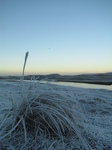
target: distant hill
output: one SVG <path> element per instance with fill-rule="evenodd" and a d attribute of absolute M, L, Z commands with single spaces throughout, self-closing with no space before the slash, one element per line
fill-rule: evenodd
<path fill-rule="evenodd" d="M 72 82 L 88 83 L 98 84 L 102 84 L 111 85 L 112 83 L 112 72 L 108 73 L 104 73 L 94 74 L 85 74 L 70 76 L 63 76 L 63 79 L 62 77 L 61 81 Z"/>
<path fill-rule="evenodd" d="M 32 76 L 36 78 L 35 79 L 41 80 L 54 81 L 69 82 L 74 82 L 85 83 L 102 84 L 107 85 L 111 85 L 112 83 L 112 72 L 108 72 L 110 73 L 103 73 L 93 74 L 89 74 L 73 75 L 62 75 L 56 74 L 40 75 L 29 75 L 24 77 L 25 80 L 30 80 Z M 19 80 L 21 78 L 18 76 L 0 76 L 0 79 L 8 79 L 13 80 L 11 79 L 15 80 Z"/>

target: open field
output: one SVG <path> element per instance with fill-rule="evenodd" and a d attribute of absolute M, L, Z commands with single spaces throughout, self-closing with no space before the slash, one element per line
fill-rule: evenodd
<path fill-rule="evenodd" d="M 58 110 L 63 108 L 66 112 L 65 115 L 70 120 L 64 119 L 64 115 L 60 118 L 53 120 L 53 117 L 51 121 L 54 123 L 52 126 L 58 133 L 57 135 L 51 132 L 51 127 L 49 130 L 49 135 L 43 131 L 45 131 L 44 128 L 41 129 L 42 131 L 37 134 L 31 130 L 25 126 L 23 127 L 22 123 L 16 122 L 17 127 L 13 126 L 11 122 L 12 118 L 15 116 L 17 112 L 17 108 L 21 109 L 20 108 L 20 104 L 22 104 L 21 93 L 21 82 L 9 82 L 1 81 L 0 84 L 0 125 L 1 123 L 0 130 L 0 148 L 9 149 L 26 149 L 31 148 L 36 149 L 85 149 L 83 148 L 90 149 L 104 149 L 108 150 L 112 149 L 112 142 L 111 144 L 112 136 L 112 91 L 96 89 L 87 89 L 71 87 L 63 86 L 48 84 L 43 84 L 32 82 L 24 82 L 24 88 L 26 95 L 30 94 L 30 98 L 27 102 L 31 105 L 31 99 L 41 94 L 40 98 L 45 99 L 44 103 L 39 103 L 43 106 L 46 102 L 46 106 L 49 105 L 47 101 L 46 96 L 50 95 L 48 96 L 54 100 L 49 102 L 53 104 L 47 109 L 45 108 L 47 112 L 51 112 L 52 107 L 54 111 L 51 113 L 57 113 L 57 109 Z M 53 124 L 52 123 L 48 125 L 46 123 L 45 126 L 49 126 Z M 57 101 L 54 107 L 54 105 L 53 101 Z M 13 115 L 14 111 L 16 112 L 13 117 Z M 73 116 L 70 116 L 72 111 Z M 67 126 L 70 126 L 68 131 Z M 13 112 L 12 109 L 16 108 Z M 61 113 L 63 114 L 62 111 L 58 111 Z M 62 119 L 61 122 L 58 119 Z M 29 123 L 31 125 L 31 119 Z M 31 106 L 32 112 L 33 108 Z M 44 112 L 44 109 L 41 110 Z M 10 113 L 10 115 L 6 114 Z M 57 125 L 62 124 L 59 126 Z M 54 114 L 51 115 L 54 116 Z M 66 125 L 66 130 L 65 128 Z M 55 128 L 54 125 L 55 124 Z"/>

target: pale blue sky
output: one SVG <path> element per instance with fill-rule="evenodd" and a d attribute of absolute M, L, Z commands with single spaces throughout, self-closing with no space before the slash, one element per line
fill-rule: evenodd
<path fill-rule="evenodd" d="M 112 0 L 0 0 L 0 75 L 10 75 L 21 74 L 24 60 L 25 52 L 29 50 L 29 55 L 26 67 L 26 71 L 25 74 L 46 74 L 51 73 L 70 74 L 85 73 L 108 72 L 112 72 Z"/>

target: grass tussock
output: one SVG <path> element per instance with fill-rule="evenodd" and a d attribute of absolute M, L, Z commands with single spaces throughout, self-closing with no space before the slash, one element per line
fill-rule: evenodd
<path fill-rule="evenodd" d="M 0 134 L 0 140 L 7 138 L 11 139 L 11 137 L 15 137 L 17 138 L 20 133 L 23 137 L 22 140 L 24 137 L 24 146 L 27 146 L 29 142 L 30 136 L 33 135 L 33 140 L 37 141 L 40 139 L 45 139 L 51 141 L 61 140 L 62 144 L 64 142 L 66 138 L 76 137 L 75 138 L 74 144 L 78 140 L 79 144 L 81 141 L 87 148 L 87 144 L 82 133 L 84 128 L 83 124 L 84 118 L 83 114 L 80 107 L 76 101 L 69 98 L 63 95 L 59 94 L 60 93 L 55 91 L 55 92 L 51 90 L 49 91 L 46 86 L 46 91 L 42 93 L 42 92 L 37 91 L 38 94 L 33 94 L 37 92 L 35 92 L 27 91 L 27 96 L 26 94 L 22 92 L 20 98 L 21 98 L 19 102 L 14 104 L 14 102 L 12 103 L 12 107 L 7 114 L 7 115 L 1 127 L 3 129 Z M 52 142 L 52 146 L 55 145 Z M 32 90 L 33 91 L 36 89 Z M 36 141 L 35 144 L 37 143 Z"/>
<path fill-rule="evenodd" d="M 49 91 L 49 86 L 48 84 L 44 85 L 39 84 L 33 81 L 30 84 L 30 86 L 25 86 L 27 85 L 22 79 L 21 81 L 21 88 L 20 99 L 19 99 L 15 101 L 12 99 L 11 104 L 12 102 L 12 106 L 11 108 L 7 113 L 0 127 L 0 140 L 1 144 L 4 140 L 8 144 L 14 145 L 16 146 L 12 148 L 19 149 L 31 149 L 29 148 L 38 149 L 66 149 L 71 147 L 71 149 L 76 147 L 80 149 L 80 145 L 81 145 L 86 149 L 90 149 L 90 148 L 87 142 L 84 137 L 84 127 L 83 123 L 85 118 L 77 101 L 76 98 L 72 99 L 71 99 L 62 93 L 58 91 L 51 89 Z M 37 86 L 39 87 L 40 85 L 41 89 L 37 88 Z M 24 64 L 24 68 L 23 71 L 24 73 L 25 66 Z M 25 60 L 25 65 L 26 63 L 26 58 Z M 69 142 L 72 141 L 72 143 Z"/>

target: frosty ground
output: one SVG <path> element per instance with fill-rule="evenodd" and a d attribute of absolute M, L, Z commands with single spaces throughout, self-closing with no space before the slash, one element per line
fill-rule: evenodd
<path fill-rule="evenodd" d="M 73 99 L 77 101 L 80 106 L 85 118 L 84 125 L 84 130 L 83 135 L 86 140 L 90 146 L 90 149 L 103 150 L 101 149 L 111 150 L 112 148 L 112 91 L 101 89 L 87 89 L 74 87 L 66 86 L 55 85 L 47 83 L 47 84 L 34 83 L 36 88 L 36 92 L 40 91 L 41 92 L 51 91 L 53 93 L 57 93 L 63 96 L 65 96 L 69 99 Z M 3 121 L 7 110 L 10 110 L 11 106 L 11 99 L 12 99 L 18 103 L 20 95 L 21 86 L 20 82 L 12 82 L 0 81 L 0 123 L 1 125 Z M 33 148 L 42 149 L 63 149 L 60 147 L 64 147 L 66 149 L 73 149 L 78 148 L 76 149 L 81 149 L 81 146 L 78 147 L 78 146 L 74 144 L 77 139 L 74 137 L 66 137 L 64 146 L 61 145 L 61 142 L 58 142 L 58 148 L 53 141 L 47 141 L 49 140 L 44 141 L 43 147 L 39 147 L 38 144 L 41 144 L 38 141 L 37 145 Z M 7 136 L 1 140 L 0 141 L 0 149 L 22 149 L 22 147 L 23 135 L 20 134 L 15 141 L 15 142 L 11 141 L 11 143 L 8 139 Z M 29 150 L 32 146 L 34 142 L 32 136 L 34 135 L 30 135 L 31 137 L 30 145 Z M 31 88 L 30 87 L 30 82 L 25 82 L 25 87 Z M 1 126 L 0 133 L 3 130 Z M 40 140 L 42 140 L 41 137 Z M 28 149 L 28 147 L 25 148 Z M 8 119 L 7 122 L 8 124 Z"/>

